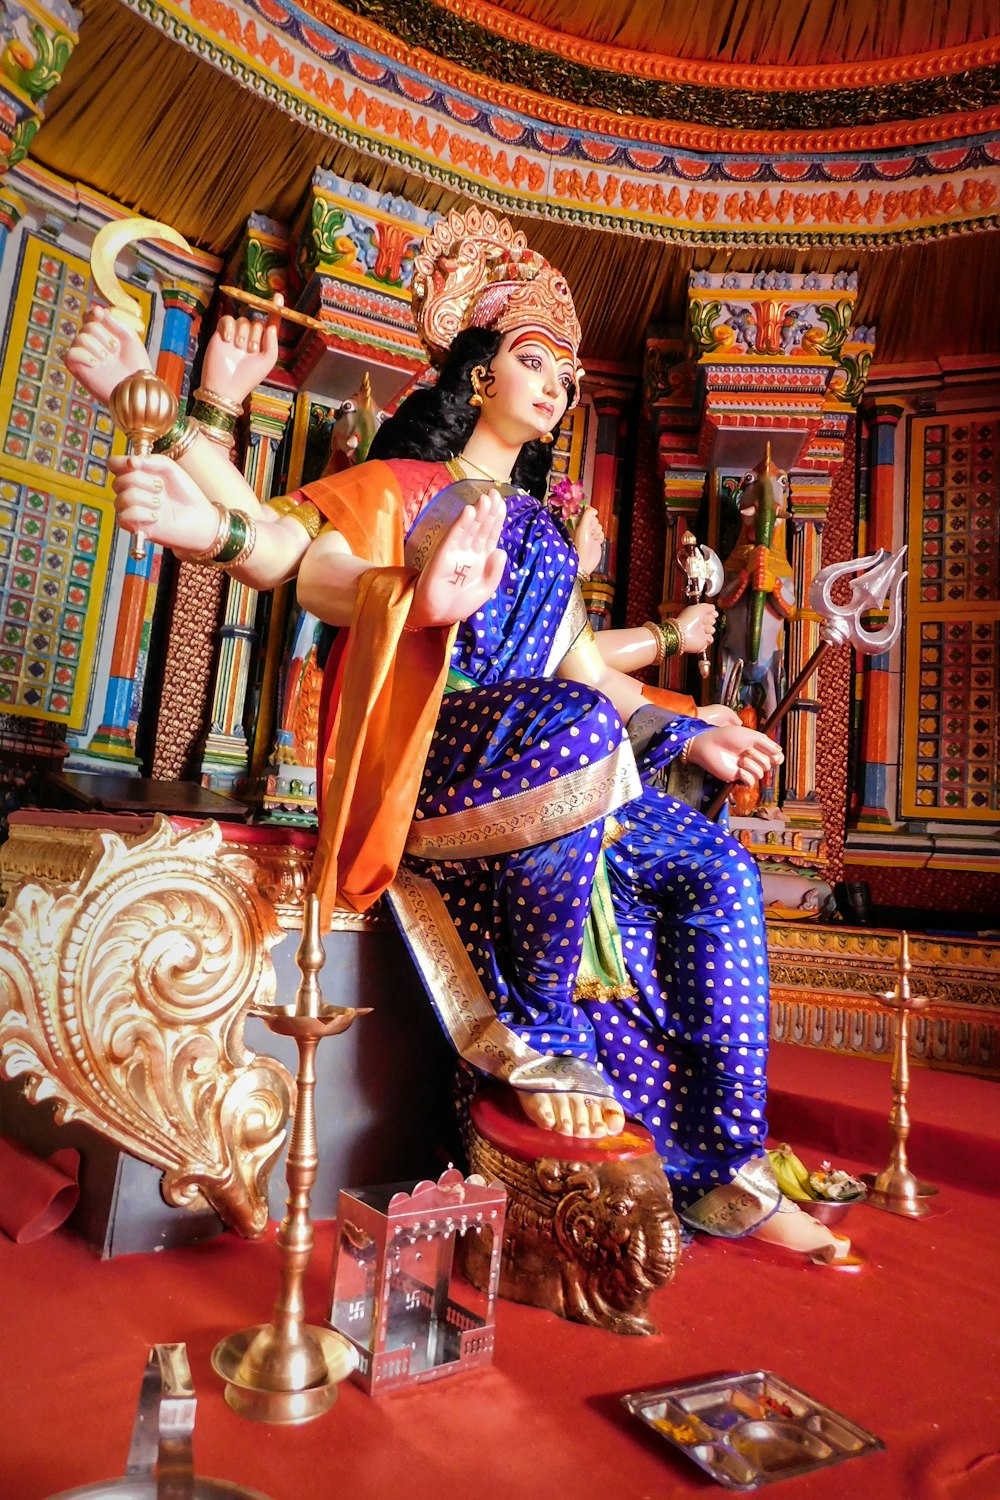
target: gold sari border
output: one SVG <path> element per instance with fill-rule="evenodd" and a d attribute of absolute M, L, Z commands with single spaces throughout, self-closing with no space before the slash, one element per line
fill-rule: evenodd
<path fill-rule="evenodd" d="M 424 568 L 443 535 L 467 505 L 474 505 L 483 493 L 495 489 L 505 497 L 515 493 L 515 488 L 507 484 L 496 485 L 491 481 L 463 477 L 442 488 L 425 506 L 411 528 L 405 544 L 406 564 L 420 570 Z"/>
<path fill-rule="evenodd" d="M 498 1019 L 435 882 L 402 867 L 386 894 L 429 993 L 440 1020 L 456 1052 L 479 1071 L 506 1082 L 514 1069 L 544 1059 Z"/>
<path fill-rule="evenodd" d="M 751 1233 L 782 1208 L 782 1195 L 769 1160 L 765 1155 L 754 1157 L 743 1163 L 729 1182 L 720 1185 L 680 1212 L 680 1217 L 689 1227 L 721 1238 L 742 1238 Z"/>
<path fill-rule="evenodd" d="M 641 795 L 641 787 L 630 745 L 625 740 L 601 761 L 578 769 L 544 785 L 503 797 L 483 806 L 432 818 L 416 819 L 411 825 L 405 848 L 408 855 L 429 859 L 491 858 L 562 837 L 600 819 Z"/>

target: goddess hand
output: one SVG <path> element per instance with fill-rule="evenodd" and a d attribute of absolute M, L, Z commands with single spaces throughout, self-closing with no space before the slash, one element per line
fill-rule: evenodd
<path fill-rule="evenodd" d="M 466 506 L 447 531 L 417 580 L 409 621 L 411 627 L 451 625 L 474 614 L 494 593 L 503 575 L 507 560 L 507 554 L 497 546 L 506 514 L 505 502 L 497 491 L 492 489 L 481 495 L 475 506 Z"/>
<path fill-rule="evenodd" d="M 702 603 L 686 607 L 677 617 L 676 622 L 683 633 L 685 654 L 696 654 L 710 647 L 714 637 L 718 611 L 712 603 Z"/>
<path fill-rule="evenodd" d="M 211 545 L 219 530 L 219 513 L 214 505 L 176 463 L 163 455 L 131 455 L 112 457 L 108 462 L 112 472 L 117 523 L 127 532 L 141 531 L 152 541 L 168 547 L 194 552 L 203 551 Z"/>
<path fill-rule="evenodd" d="M 123 323 L 117 321 L 107 307 L 94 306 L 88 312 L 65 356 L 65 364 L 74 378 L 94 398 L 106 406 L 113 391 L 122 380 L 135 373 L 152 369 L 148 353 L 141 339 Z"/>
<path fill-rule="evenodd" d="M 754 785 L 784 760 L 783 753 L 776 743 L 759 732 L 741 726 L 710 729 L 698 735 L 690 742 L 689 761 L 701 767 L 722 782 L 740 782 L 749 786 Z"/>
<path fill-rule="evenodd" d="M 221 318 L 207 346 L 201 377 L 201 386 L 239 404 L 270 374 L 277 359 L 280 313 L 272 313 L 265 324 L 242 317 L 237 318 L 227 315 Z M 275 294 L 274 301 L 279 307 L 285 305 L 281 294 Z"/>
<path fill-rule="evenodd" d="M 715 727 L 742 726 L 742 721 L 735 710 L 722 703 L 700 705 L 697 710 L 697 717 L 703 721 Z"/>
<path fill-rule="evenodd" d="M 580 573 L 590 575 L 598 566 L 602 558 L 605 536 L 597 511 L 590 505 L 582 513 L 573 532 L 573 542 L 578 555 Z"/>

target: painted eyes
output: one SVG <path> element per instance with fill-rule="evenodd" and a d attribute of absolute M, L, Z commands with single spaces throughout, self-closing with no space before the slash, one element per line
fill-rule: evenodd
<path fill-rule="evenodd" d="M 543 366 L 543 362 L 540 356 L 528 353 L 516 355 L 519 362 L 526 368 L 535 373 L 541 373 Z M 567 370 L 559 374 L 559 384 L 564 391 L 569 391 L 573 385 L 573 376 Z"/>

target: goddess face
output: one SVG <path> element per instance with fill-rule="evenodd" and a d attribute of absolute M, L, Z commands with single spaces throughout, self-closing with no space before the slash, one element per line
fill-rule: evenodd
<path fill-rule="evenodd" d="M 576 366 L 572 351 L 566 346 L 556 342 L 550 333 L 540 328 L 527 327 L 513 330 L 504 335 L 499 349 L 489 365 L 483 387 L 484 402 L 480 418 L 509 446 L 518 447 L 551 431 L 564 415 L 571 397 Z"/>

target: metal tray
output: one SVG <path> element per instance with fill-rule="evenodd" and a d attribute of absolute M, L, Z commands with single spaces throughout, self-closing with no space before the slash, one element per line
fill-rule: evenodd
<path fill-rule="evenodd" d="M 885 1448 L 879 1438 L 769 1371 L 758 1370 L 628 1394 L 621 1398 L 625 1407 L 727 1489 L 750 1491 L 777 1480 L 795 1477 Z"/>

